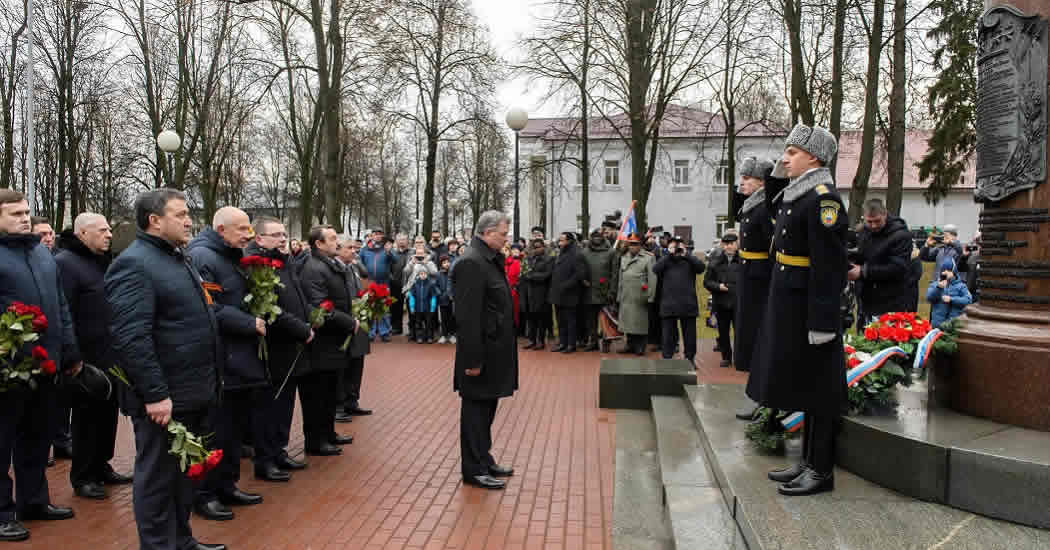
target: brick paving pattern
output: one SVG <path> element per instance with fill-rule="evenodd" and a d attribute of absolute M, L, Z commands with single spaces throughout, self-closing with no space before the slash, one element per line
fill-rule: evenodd
<path fill-rule="evenodd" d="M 297 549 L 562 549 L 609 550 L 610 546 L 616 412 L 597 408 L 597 376 L 601 355 L 594 353 L 560 354 L 526 351 L 521 352 L 521 388 L 514 398 L 502 400 L 494 428 L 494 457 L 517 470 L 504 492 L 462 486 L 460 472 L 458 431 L 459 401 L 451 386 L 453 346 L 394 343 L 375 345 L 366 363 L 362 405 L 376 410 L 374 415 L 336 426 L 338 431 L 356 437 L 341 457 L 308 457 L 309 469 L 294 473 L 290 484 L 255 481 L 250 461 L 243 461 L 241 489 L 265 495 L 263 505 L 235 508 L 236 518 L 226 523 L 192 519 L 195 536 L 203 542 L 223 542 L 234 550 Z M 111 497 L 104 502 L 74 498 L 68 479 L 69 461 L 61 460 L 48 473 L 53 503 L 74 506 L 77 518 L 66 522 L 30 522 L 31 540 L 10 547 L 72 550 L 137 549 L 130 487 L 109 487 Z M 712 342 L 704 341 L 698 370 L 704 382 L 741 382 L 745 374 L 718 368 L 718 356 L 710 351 Z M 118 471 L 130 473 L 134 450 L 129 420 L 121 416 L 117 455 L 113 462 Z M 300 459 L 303 444 L 297 411 L 291 452 Z"/>

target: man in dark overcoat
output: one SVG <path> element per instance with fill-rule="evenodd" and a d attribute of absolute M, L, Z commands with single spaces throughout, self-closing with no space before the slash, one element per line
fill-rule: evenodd
<path fill-rule="evenodd" d="M 696 319 L 699 315 L 699 307 L 696 289 L 696 277 L 705 272 L 705 266 L 699 258 L 688 254 L 682 237 L 675 237 L 669 245 L 669 253 L 658 260 L 652 269 L 662 282 L 663 293 L 658 300 L 662 326 L 662 355 L 664 359 L 672 359 L 675 349 L 679 327 L 682 333 L 684 357 L 695 365 L 696 345 Z"/>
<path fill-rule="evenodd" d="M 272 386 L 260 390 L 259 406 L 263 408 L 263 414 L 253 415 L 257 423 L 253 431 L 261 437 L 256 443 L 253 457 L 255 477 L 266 481 L 281 482 L 290 480 L 290 471 L 304 469 L 306 464 L 290 457 L 285 449 L 289 441 L 299 374 L 310 369 L 310 351 L 308 347 L 314 335 L 308 322 L 310 310 L 303 292 L 297 269 L 289 255 L 283 252 L 288 237 L 284 224 L 275 218 L 260 216 L 254 222 L 255 242 L 247 248 L 246 253 L 280 261 L 283 266 L 276 270 L 283 286 L 277 288 L 278 299 L 277 304 L 281 311 L 274 323 L 267 329 L 268 366 L 272 381 Z"/>
<path fill-rule="evenodd" d="M 782 161 L 791 182 L 785 189 L 777 210 L 773 248 L 776 260 L 767 310 L 762 327 L 763 341 L 758 351 L 758 361 L 749 378 L 747 392 L 752 399 L 772 408 L 805 412 L 803 456 L 799 464 L 769 473 L 769 478 L 783 483 L 778 490 L 784 495 L 806 495 L 834 489 L 834 443 L 837 424 L 846 393 L 840 305 L 840 295 L 847 282 L 846 238 L 848 222 L 842 200 L 836 191 L 827 165 L 835 159 L 838 141 L 825 129 L 799 124 L 789 135 Z"/>
<path fill-rule="evenodd" d="M 451 274 L 458 326 L 455 363 L 454 386 L 461 396 L 461 440 L 462 472 L 464 483 L 487 489 L 503 489 L 506 484 L 501 478 L 513 475 L 513 469 L 498 465 L 491 453 L 492 441 L 491 428 L 500 398 L 510 397 L 518 387 L 518 362 L 512 298 L 505 272 L 505 260 L 500 252 L 507 241 L 509 230 L 509 218 L 499 211 L 487 211 L 480 216 L 476 226 L 476 233 L 466 253 L 456 262 Z"/>
<path fill-rule="evenodd" d="M 561 251 L 555 259 L 551 280 L 549 295 L 550 302 L 555 308 L 558 326 L 559 343 L 551 352 L 572 353 L 576 351 L 577 341 L 577 312 L 584 288 L 590 284 L 589 270 L 586 261 L 577 248 L 575 235 L 570 232 L 560 234 L 558 242 Z"/>
<path fill-rule="evenodd" d="M 241 444 L 248 430 L 252 430 L 252 442 L 262 439 L 253 429 L 259 424 L 253 416 L 261 414 L 258 389 L 268 387 L 270 383 L 264 360 L 259 356 L 259 338 L 266 335 L 266 322 L 242 309 L 245 297 L 249 294 L 247 274 L 240 265 L 244 248 L 252 242 L 253 232 L 249 216 L 243 211 L 234 207 L 222 207 L 214 214 L 212 226 L 204 230 L 187 245 L 187 255 L 203 279 L 212 297 L 225 355 L 223 394 L 218 406 L 213 410 L 211 420 L 215 446 L 223 450 L 224 460 L 208 474 L 198 494 L 195 511 L 206 519 L 220 521 L 232 519 L 234 515 L 229 505 L 258 505 L 263 499 L 261 495 L 245 492 L 237 487 L 240 477 Z"/>
<path fill-rule="evenodd" d="M 335 258 L 338 251 L 338 235 L 330 225 L 320 225 L 311 229 L 308 239 L 312 254 L 300 274 L 306 299 L 311 310 L 320 306 L 322 301 L 330 300 L 335 308 L 316 334 L 312 346 L 310 366 L 302 375 L 299 382 L 300 398 L 303 409 L 303 425 L 305 440 L 305 450 L 308 455 L 329 456 L 343 454 L 339 446 L 352 443 L 353 437 L 339 434 L 334 429 L 338 395 L 339 370 L 346 368 L 350 357 L 354 355 L 363 356 L 368 350 L 368 333 L 360 329 L 360 322 L 352 315 L 352 302 L 357 292 L 351 289 L 346 269 Z M 340 349 L 349 335 L 353 336 L 347 350 Z"/>
<path fill-rule="evenodd" d="M 741 266 L 737 252 L 739 244 L 738 236 L 734 233 L 727 232 L 721 236 L 721 244 L 723 253 L 718 261 L 713 261 L 710 265 L 704 280 L 704 286 L 711 293 L 713 310 L 717 320 L 718 338 L 717 342 L 719 351 L 722 355 L 721 367 L 729 367 L 733 359 L 733 348 L 731 338 L 731 331 L 735 318 L 735 310 L 737 298 L 737 286 Z"/>
<path fill-rule="evenodd" d="M 522 300 L 521 309 L 527 321 L 527 335 L 529 342 L 523 349 L 545 350 L 545 340 L 550 318 L 549 288 L 555 259 L 548 254 L 544 239 L 541 237 L 532 239 L 529 254 L 523 263 L 520 286 Z"/>

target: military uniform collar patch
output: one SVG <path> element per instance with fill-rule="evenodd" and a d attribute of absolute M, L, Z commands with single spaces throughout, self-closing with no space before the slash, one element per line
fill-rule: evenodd
<path fill-rule="evenodd" d="M 823 167 L 808 171 L 793 181 L 783 190 L 783 200 L 786 202 L 793 202 L 818 186 L 824 185 L 826 190 L 834 187 L 829 168 Z"/>
<path fill-rule="evenodd" d="M 745 201 L 740 211 L 742 213 L 746 214 L 752 210 L 760 204 L 764 203 L 765 197 L 765 188 L 763 187 L 752 193 Z"/>

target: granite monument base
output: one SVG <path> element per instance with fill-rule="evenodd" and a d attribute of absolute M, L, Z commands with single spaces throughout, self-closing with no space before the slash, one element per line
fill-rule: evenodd
<path fill-rule="evenodd" d="M 688 360 L 634 358 L 616 359 L 602 359 L 599 377 L 599 408 L 647 410 L 651 407 L 651 396 L 657 395 L 672 396 L 683 396 L 683 385 L 696 384 L 696 373 L 693 365 Z"/>

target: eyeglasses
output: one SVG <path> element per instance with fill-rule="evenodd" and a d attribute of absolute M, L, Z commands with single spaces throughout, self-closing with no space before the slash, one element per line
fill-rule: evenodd
<path fill-rule="evenodd" d="M 283 232 L 279 232 L 277 233 L 261 233 L 258 235 L 263 236 L 275 238 L 287 238 L 287 233 Z"/>

